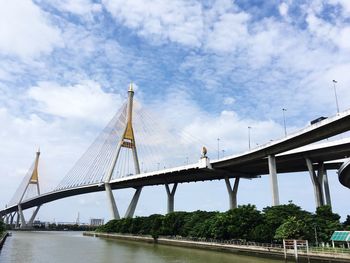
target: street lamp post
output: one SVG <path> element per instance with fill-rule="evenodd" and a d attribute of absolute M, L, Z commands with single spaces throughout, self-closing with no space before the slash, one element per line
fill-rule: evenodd
<path fill-rule="evenodd" d="M 251 148 L 251 142 L 250 135 L 250 131 L 252 127 L 250 126 L 248 126 L 248 141 L 249 151 Z"/>
<path fill-rule="evenodd" d="M 339 108 L 337 94 L 336 89 L 336 85 L 337 81 L 335 80 L 331 81 L 333 82 L 334 91 L 336 103 L 337 111 L 338 115 L 339 113 Z"/>
<path fill-rule="evenodd" d="M 283 114 L 284 128 L 285 136 L 287 136 L 286 124 L 285 115 L 285 111 L 287 111 L 284 107 L 282 110 Z"/>
<path fill-rule="evenodd" d="M 220 153 L 220 138 L 217 138 L 217 159 L 219 159 L 220 155 L 219 157 Z"/>

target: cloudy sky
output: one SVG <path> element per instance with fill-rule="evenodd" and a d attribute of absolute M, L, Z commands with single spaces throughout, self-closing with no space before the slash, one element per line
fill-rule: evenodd
<path fill-rule="evenodd" d="M 284 136 L 282 108 L 288 109 L 285 113 L 288 132 L 305 127 L 311 119 L 321 116 L 331 116 L 337 113 L 332 80 L 336 78 L 340 110 L 348 109 L 350 98 L 350 2 L 346 0 L 312 1 L 295 0 L 253 1 L 236 0 L 173 1 L 109 0 L 96 1 L 84 0 L 53 0 L 49 1 L 11 0 L 0 0 L 0 169 L 1 173 L 0 206 L 7 204 L 34 159 L 37 148 L 41 148 L 40 178 L 43 191 L 49 191 L 55 187 L 112 117 L 125 100 L 128 83 L 132 80 L 137 88 L 135 96 L 142 106 L 157 113 L 166 125 L 188 132 L 210 145 L 216 145 L 217 137 L 226 154 L 239 153 L 248 149 L 248 126 L 251 126 L 251 145 L 255 146 Z M 79 211 L 82 222 L 94 217 L 109 218 L 105 194 L 97 193 L 60 200 L 43 206 L 38 216 L 42 220 L 75 221 Z M 179 185 L 175 199 L 175 210 L 228 210 L 228 199 L 224 181 Z M 279 178 L 281 202 L 286 203 L 290 200 L 310 211 L 315 209 L 311 180 L 307 173 L 281 174 Z M 239 204 L 254 203 L 260 209 L 272 203 L 268 178 L 264 176 L 260 179 L 241 182 L 238 197 Z M 166 193 L 163 186 L 144 188 L 135 215 L 146 215 L 166 212 Z M 334 210 L 343 216 L 349 214 L 349 190 L 340 185 L 333 170 L 329 175 Z M 125 211 L 132 193 L 128 189 L 114 192 L 122 215 Z M 187 156 L 193 162 L 198 156 Z"/>

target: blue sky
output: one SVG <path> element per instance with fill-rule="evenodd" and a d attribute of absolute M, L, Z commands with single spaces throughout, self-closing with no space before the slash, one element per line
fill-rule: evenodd
<path fill-rule="evenodd" d="M 88 0 L 40 1 L 18 0 L 8 1 L 0 0 L 0 143 L 0 162 L 1 178 L 0 205 L 5 206 L 33 159 L 35 151 L 40 144 L 42 152 L 42 181 L 48 190 L 55 186 L 117 110 L 125 98 L 128 82 L 133 81 L 137 87 L 136 99 L 161 115 L 164 125 L 175 126 L 196 136 L 212 146 L 219 137 L 227 155 L 247 150 L 247 127 L 252 126 L 252 145 L 258 145 L 282 137 L 284 133 L 282 108 L 286 108 L 287 132 L 305 127 L 314 117 L 335 115 L 336 111 L 332 80 L 336 78 L 340 110 L 347 110 L 350 97 L 350 2 L 346 0 L 312 1 L 164 1 L 114 0 L 92 1 Z M 227 197 L 224 182 L 210 182 L 179 186 L 176 198 L 176 210 L 227 210 Z M 86 221 L 90 217 L 109 217 L 104 194 L 93 194 L 60 201 L 45 206 L 39 214 L 41 219 L 69 221 L 74 220 L 78 210 Z M 314 210 L 312 187 L 308 173 L 280 175 L 281 199 L 285 204 L 291 199 L 309 211 Z M 253 203 L 260 208 L 271 204 L 268 179 L 266 175 L 262 179 L 242 182 L 238 198 L 240 204 Z M 165 188 L 153 187 L 143 192 L 136 214 L 162 213 L 166 210 Z M 350 196 L 348 189 L 341 186 L 332 171 L 330 178 L 335 211 L 344 216 L 350 212 L 346 201 Z M 115 192 L 123 211 L 130 196 L 129 190 Z M 154 199 L 163 200 L 162 204 L 154 203 Z M 194 201 L 189 204 L 188 198 Z"/>

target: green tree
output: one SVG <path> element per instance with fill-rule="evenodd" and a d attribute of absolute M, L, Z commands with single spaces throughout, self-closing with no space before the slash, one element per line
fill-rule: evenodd
<path fill-rule="evenodd" d="M 164 216 L 163 223 L 163 229 L 162 231 L 164 235 L 169 235 L 174 236 L 179 235 L 186 221 L 186 216 L 190 213 L 184 212 L 173 212 Z"/>
<path fill-rule="evenodd" d="M 218 239 L 229 239 L 228 227 L 229 225 L 229 216 L 225 213 L 218 213 L 217 215 L 207 222 L 208 226 L 208 230 L 207 237 Z"/>
<path fill-rule="evenodd" d="M 198 233 L 195 233 L 199 230 L 199 226 L 209 218 L 213 217 L 218 212 L 213 212 L 199 211 L 199 210 L 187 214 L 185 218 L 185 222 L 182 229 L 181 228 L 180 235 L 183 236 L 189 236 L 198 237 Z"/>
<path fill-rule="evenodd" d="M 212 237 L 210 233 L 213 219 L 220 212 L 213 212 L 197 211 L 193 213 L 193 214 L 185 224 L 184 226 L 184 230 L 182 234 L 185 236 L 197 237 L 202 238 L 208 238 Z"/>
<path fill-rule="evenodd" d="M 154 239 L 156 240 L 161 233 L 162 235 L 161 231 L 163 223 L 163 221 L 164 217 L 161 215 L 153 215 L 150 221 L 150 224 L 151 228 L 149 234 L 151 234 Z"/>
<path fill-rule="evenodd" d="M 263 223 L 255 229 L 255 236 L 261 233 L 261 235 L 258 241 L 267 242 L 273 242 L 275 235 L 277 229 L 290 217 L 295 217 L 299 220 L 303 220 L 309 224 L 312 220 L 312 214 L 308 212 L 303 210 L 298 206 L 294 204 L 290 203 L 289 204 L 263 208 Z"/>
<path fill-rule="evenodd" d="M 312 234 L 312 228 L 305 220 L 299 219 L 295 216 L 291 216 L 281 225 L 277 228 L 274 238 L 278 240 L 287 239 L 310 239 L 310 238 Z"/>
<path fill-rule="evenodd" d="M 0 221 L 0 237 L 6 229 L 5 223 L 1 220 Z"/>
<path fill-rule="evenodd" d="M 143 217 L 136 217 L 132 219 L 131 222 L 129 229 L 129 232 L 133 234 L 141 234 L 142 230 L 141 232 L 142 226 L 142 222 L 146 219 Z"/>
<path fill-rule="evenodd" d="M 343 229 L 342 226 L 339 221 L 340 217 L 338 214 L 332 212 L 331 207 L 329 206 L 322 206 L 317 208 L 316 213 L 314 216 L 314 224 L 316 229 L 318 240 L 319 241 L 327 242 L 329 241 L 331 236 L 334 231 Z"/>
<path fill-rule="evenodd" d="M 253 240 L 255 236 L 254 229 L 263 222 L 263 217 L 260 211 L 258 211 L 254 205 L 247 205 L 239 206 L 238 208 L 230 210 L 227 213 L 229 217 L 229 223 L 228 230 L 229 238 L 242 239 L 249 240 Z"/>
<path fill-rule="evenodd" d="M 347 217 L 343 224 L 344 228 L 344 230 L 346 230 L 350 231 L 350 215 L 347 215 Z"/>

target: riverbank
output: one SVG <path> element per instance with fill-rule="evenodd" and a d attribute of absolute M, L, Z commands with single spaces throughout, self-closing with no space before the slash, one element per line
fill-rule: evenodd
<path fill-rule="evenodd" d="M 5 234 L 4 232 L 0 238 L 0 251 L 2 249 L 3 245 L 4 244 L 6 240 L 9 235 L 8 231 L 7 233 L 6 231 Z"/>
<path fill-rule="evenodd" d="M 88 236 L 105 238 L 151 243 L 155 243 L 165 245 L 184 247 L 208 250 L 220 251 L 232 253 L 263 257 L 284 259 L 284 252 L 283 248 L 277 247 L 264 247 L 249 245 L 244 245 L 226 244 L 210 242 L 199 241 L 181 240 L 162 237 L 155 239 L 150 236 L 138 236 L 119 234 L 92 232 L 84 232 L 83 235 Z M 309 259 L 322 261 L 343 262 L 350 262 L 350 254 L 320 252 L 316 253 L 312 252 L 307 253 L 299 251 L 298 254 L 299 259 Z M 287 257 L 294 260 L 294 250 L 288 250 Z"/>

